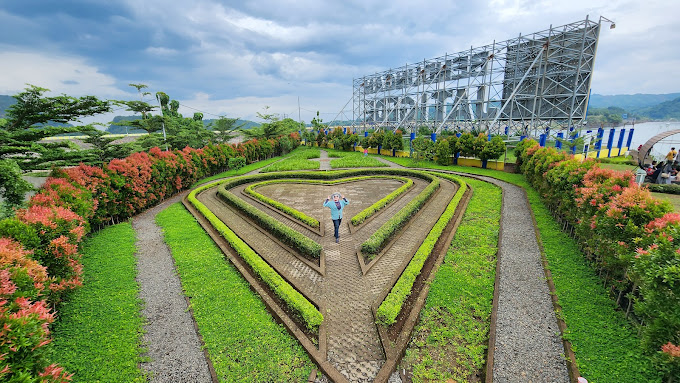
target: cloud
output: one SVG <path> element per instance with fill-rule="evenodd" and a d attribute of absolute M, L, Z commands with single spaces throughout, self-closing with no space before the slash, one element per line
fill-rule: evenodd
<path fill-rule="evenodd" d="M 97 68 L 86 63 L 85 59 L 76 57 L 58 56 L 33 52 L 14 52 L 6 50 L 0 50 L 0 70 L 3 74 L 0 78 L 0 94 L 14 94 L 24 89 L 29 84 L 47 88 L 55 92 L 77 96 L 88 94 L 92 94 L 102 97 L 114 97 L 126 94 L 115 86 L 116 79 L 109 75 L 101 73 Z"/>

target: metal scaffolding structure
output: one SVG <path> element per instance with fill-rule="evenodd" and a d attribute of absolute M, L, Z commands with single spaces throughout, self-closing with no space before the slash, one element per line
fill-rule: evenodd
<path fill-rule="evenodd" d="M 587 17 L 584 20 L 507 40 L 451 54 L 358 78 L 353 80 L 353 128 L 361 130 L 381 128 L 386 129 L 411 131 L 426 125 L 436 133 L 444 129 L 463 131 L 477 130 L 492 134 L 529 135 L 548 130 L 558 131 L 581 126 L 585 120 L 592 74 L 602 18 L 596 23 Z"/>

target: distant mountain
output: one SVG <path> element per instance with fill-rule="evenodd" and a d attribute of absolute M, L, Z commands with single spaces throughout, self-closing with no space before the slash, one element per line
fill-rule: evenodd
<path fill-rule="evenodd" d="M 667 101 L 671 101 L 679 97 L 680 97 L 680 93 L 671 93 L 667 94 L 644 94 L 622 95 L 606 95 L 592 94 L 589 99 L 589 108 L 596 108 L 619 107 L 629 111 L 635 111 L 639 109 L 650 107 Z"/>
<path fill-rule="evenodd" d="M 680 96 L 670 101 L 663 102 L 659 104 L 647 108 L 643 108 L 636 111 L 639 115 L 645 116 L 651 119 L 660 120 L 676 119 L 680 119 Z"/>

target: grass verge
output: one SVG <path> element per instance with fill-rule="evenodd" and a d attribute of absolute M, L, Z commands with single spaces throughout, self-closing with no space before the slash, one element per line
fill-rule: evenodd
<path fill-rule="evenodd" d="M 84 242 L 82 254 L 83 272 L 83 287 L 73 292 L 67 301 L 61 305 L 59 312 L 59 320 L 55 322 L 53 329 L 53 342 L 50 347 L 51 359 L 64 367 L 70 373 L 74 373 L 73 382 L 123 381 L 128 382 L 146 382 L 143 372 L 137 367 L 141 360 L 141 339 L 143 319 L 140 313 L 139 287 L 136 281 L 135 233 L 129 223 L 121 223 L 104 229 L 94 234 Z"/>
<path fill-rule="evenodd" d="M 275 322 L 262 302 L 235 268 L 225 259 L 223 254 L 192 216 L 181 204 L 172 205 L 157 216 L 157 223 L 163 228 L 165 240 L 171 250 L 185 293 L 189 297 L 195 318 L 220 382 L 279 382 L 306 381 L 313 365 L 301 345 L 286 331 L 285 327 Z"/>
<path fill-rule="evenodd" d="M 409 158 L 389 158 L 390 161 L 406 166 L 448 170 L 493 177 L 519 186 L 526 190 L 539 232 L 539 239 L 543 246 L 562 310 L 560 314 L 567 326 L 567 331 L 564 335 L 571 343 L 576 356 L 577 364 L 582 376 L 593 382 L 661 382 L 661 375 L 653 367 L 652 358 L 643 352 L 637 332 L 616 306 L 594 271 L 587 263 L 574 240 L 562 231 L 541 200 L 539 195 L 520 174 L 512 174 L 494 170 L 457 166 L 441 166 L 430 162 L 422 161 L 415 163 Z"/>
<path fill-rule="evenodd" d="M 471 381 L 485 366 L 493 298 L 496 258 L 502 200 L 501 189 L 488 183 L 471 179 L 464 179 L 474 191 L 458 229 L 432 284 L 425 304 L 402 363 L 402 367 L 410 371 L 414 382 L 431 381 Z"/>
<path fill-rule="evenodd" d="M 448 176 L 446 177 L 459 184 L 458 190 L 419 248 L 387 296 L 376 311 L 376 322 L 383 325 L 390 325 L 394 323 L 402 308 L 404 303 L 412 291 L 413 286 L 417 278 L 420 274 L 423 266 L 430 255 L 443 231 L 453 217 L 457 207 L 464 194 L 467 189 L 467 185 L 460 178 Z"/>

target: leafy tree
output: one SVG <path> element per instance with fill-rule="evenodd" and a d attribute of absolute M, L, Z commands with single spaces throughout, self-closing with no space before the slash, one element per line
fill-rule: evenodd
<path fill-rule="evenodd" d="M 110 137 L 110 133 L 98 130 L 96 130 L 84 133 L 88 136 L 84 141 L 94 147 L 90 151 L 96 159 L 99 165 L 105 163 L 115 158 L 122 158 L 126 157 L 135 150 L 135 146 L 132 144 L 113 144 L 113 141 L 117 140 L 117 137 Z"/>
<path fill-rule="evenodd" d="M 429 137 L 419 136 L 412 141 L 412 145 L 416 161 L 417 160 L 425 160 L 432 161 L 434 157 L 434 143 Z"/>
<path fill-rule="evenodd" d="M 396 134 L 391 131 L 387 131 L 389 132 L 385 132 L 382 140 L 382 144 L 383 148 L 390 150 L 403 150 L 403 142 L 402 138 L 400 134 Z"/>
<path fill-rule="evenodd" d="M 79 118 L 100 114 L 111 110 L 109 102 L 100 100 L 93 96 L 85 96 L 78 98 L 65 95 L 50 97 L 43 96 L 48 89 L 30 85 L 25 90 L 13 96 L 17 102 L 6 110 L 6 118 L 0 125 L 0 159 L 12 158 L 22 170 L 37 168 L 42 165 L 68 165 L 83 160 L 83 154 L 70 142 L 66 140 L 48 142 L 40 141 L 45 138 L 66 133 L 86 132 L 96 130 L 91 125 L 79 126 L 49 126 L 50 122 L 65 124 L 80 122 Z"/>
<path fill-rule="evenodd" d="M 305 141 L 305 145 L 308 146 L 313 146 L 313 142 L 315 142 L 316 138 L 316 132 L 315 134 L 313 130 L 304 130 L 302 133 L 302 137 Z"/>
<path fill-rule="evenodd" d="M 211 122 L 207 127 L 212 130 L 215 135 L 213 141 L 213 142 L 218 143 L 226 143 L 230 140 L 237 136 L 234 134 L 245 125 L 244 123 L 237 125 L 238 118 L 234 118 L 220 117 L 220 118 Z"/>
<path fill-rule="evenodd" d="M 24 197 L 27 192 L 33 190 L 32 185 L 23 179 L 21 170 L 14 160 L 6 159 L 0 161 L 0 196 L 2 200 L 2 206 L 0 210 L 0 218 L 5 218 L 13 214 L 13 210 L 23 204 Z"/>
<path fill-rule="evenodd" d="M 499 136 L 494 136 L 491 140 L 486 142 L 482 150 L 478 155 L 481 160 L 496 160 L 502 156 L 505 153 L 506 145 L 502 138 Z"/>
<path fill-rule="evenodd" d="M 479 133 L 473 142 L 473 156 L 479 158 L 481 153 L 486 145 L 488 141 L 488 137 L 487 135 L 483 133 Z"/>
<path fill-rule="evenodd" d="M 434 149 L 437 159 L 437 163 L 441 165 L 449 165 L 450 157 L 452 153 L 450 147 L 450 145 L 447 139 L 440 138 L 435 142 Z"/>
<path fill-rule="evenodd" d="M 257 117 L 266 121 L 258 127 L 247 129 L 240 129 L 246 138 L 267 139 L 274 138 L 291 133 L 301 128 L 299 123 L 289 118 L 281 120 L 278 114 L 271 113 L 267 113 L 269 106 L 265 106 L 265 113 L 257 113 Z"/>
<path fill-rule="evenodd" d="M 459 151 L 462 156 L 467 157 L 474 156 L 474 143 L 475 137 L 470 133 L 466 132 L 461 135 L 458 140 L 456 148 L 458 153 Z"/>

